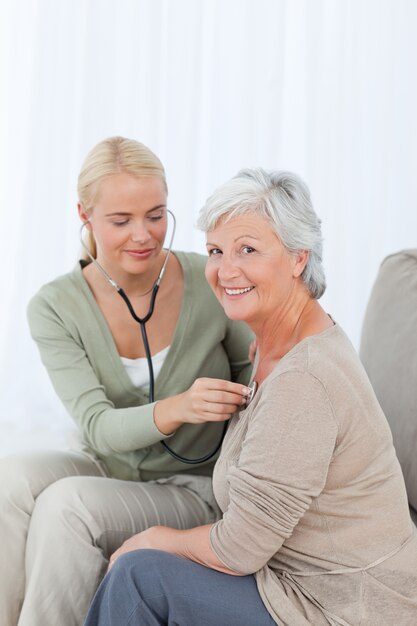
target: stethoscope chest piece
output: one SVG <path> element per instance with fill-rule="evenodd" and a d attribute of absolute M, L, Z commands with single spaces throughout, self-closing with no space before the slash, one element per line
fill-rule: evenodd
<path fill-rule="evenodd" d="M 246 403 L 245 408 L 248 407 L 256 393 L 258 386 L 257 382 L 254 380 L 248 387 L 250 391 L 248 395 L 246 397 Z"/>

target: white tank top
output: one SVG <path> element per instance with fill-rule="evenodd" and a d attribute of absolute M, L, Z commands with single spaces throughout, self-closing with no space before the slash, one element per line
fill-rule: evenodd
<path fill-rule="evenodd" d="M 124 365 L 126 372 L 134 386 L 143 388 L 145 390 L 149 390 L 149 372 L 147 363 L 147 359 L 143 357 L 135 359 L 131 359 L 124 357 L 120 357 L 123 365 Z M 170 345 L 164 349 L 153 356 L 152 357 L 154 376 L 155 381 L 161 369 L 170 347 Z"/>

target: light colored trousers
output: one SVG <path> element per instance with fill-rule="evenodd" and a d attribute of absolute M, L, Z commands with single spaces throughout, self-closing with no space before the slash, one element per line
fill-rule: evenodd
<path fill-rule="evenodd" d="M 43 454 L 33 454 L 0 459 L 0 626 L 82 626 L 95 591 L 106 571 L 109 557 L 127 538 L 151 526 L 160 524 L 183 529 L 215 521 L 217 514 L 216 508 L 210 506 L 208 497 L 202 498 L 195 492 L 210 493 L 210 478 L 177 476 L 165 483 L 123 481 L 106 477 L 100 464 L 80 452 L 52 452 Z"/>

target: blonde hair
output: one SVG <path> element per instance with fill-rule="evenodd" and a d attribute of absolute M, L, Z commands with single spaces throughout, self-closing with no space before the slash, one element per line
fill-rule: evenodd
<path fill-rule="evenodd" d="M 161 179 L 167 192 L 167 185 L 164 167 L 158 157 L 146 146 L 138 141 L 117 136 L 106 139 L 100 142 L 90 150 L 82 166 L 78 179 L 77 189 L 79 200 L 87 214 L 91 212 L 99 191 L 100 185 L 103 180 L 111 176 L 122 173 L 127 173 L 137 177 L 148 176 L 157 177 Z M 93 257 L 97 255 L 96 245 L 93 233 L 89 231 L 88 247 Z M 84 258 L 88 260 L 87 255 L 83 253 Z"/>

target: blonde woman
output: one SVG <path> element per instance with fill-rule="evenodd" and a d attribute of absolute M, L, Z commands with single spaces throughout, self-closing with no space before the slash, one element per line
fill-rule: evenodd
<path fill-rule="evenodd" d="M 179 456 L 199 460 L 217 447 L 225 421 L 244 402 L 250 371 L 248 348 L 251 336 L 243 324 L 229 321 L 204 280 L 205 257 L 193 253 L 175 252 L 168 256 L 163 244 L 167 230 L 167 186 L 162 163 L 145 145 L 116 136 L 97 144 L 85 159 L 78 181 L 79 214 L 89 238 L 87 259 L 79 261 L 73 271 L 42 287 L 29 304 L 28 315 L 31 332 L 58 396 L 77 423 L 83 445 L 79 451 L 33 455 L 1 460 L 0 481 L 2 556 L 0 560 L 0 621 L 3 626 L 74 626 L 82 623 L 92 596 L 107 568 L 109 556 L 130 536 L 158 523 L 184 529 L 217 520 L 217 509 L 210 487 L 214 458 L 188 465 L 170 456 L 160 443 L 165 440 Z M 139 327 L 106 275 L 123 288 L 139 318 L 147 314 L 154 284 L 166 263 L 152 315 L 146 326 L 155 377 L 155 402 L 149 400 L 149 374 Z"/>

